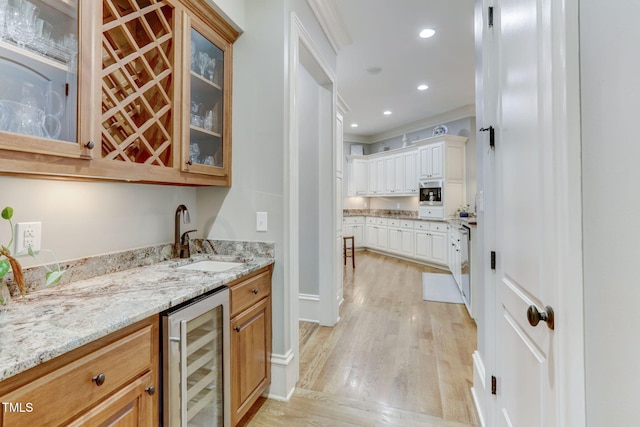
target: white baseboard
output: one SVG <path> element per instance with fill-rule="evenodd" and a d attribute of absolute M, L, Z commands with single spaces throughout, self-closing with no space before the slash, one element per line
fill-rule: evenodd
<path fill-rule="evenodd" d="M 299 315 L 298 317 L 300 321 L 306 321 L 310 322 L 319 323 L 319 295 L 305 294 L 299 293 L 299 307 L 298 311 Z"/>
<path fill-rule="evenodd" d="M 473 354 L 473 385 L 471 388 L 472 395 L 481 426 L 485 427 L 485 419 L 484 415 L 486 410 L 485 405 L 487 394 L 485 368 L 480 352 L 476 351 Z"/>
<path fill-rule="evenodd" d="M 297 365 L 293 363 L 294 357 L 292 348 L 284 355 L 272 353 L 271 360 L 271 383 L 265 392 L 264 396 L 271 399 L 282 401 L 288 401 L 293 393 L 298 379 Z"/>

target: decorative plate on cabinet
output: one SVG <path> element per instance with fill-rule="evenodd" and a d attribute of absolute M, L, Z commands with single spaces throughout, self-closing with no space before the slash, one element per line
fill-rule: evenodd
<path fill-rule="evenodd" d="M 446 125 L 437 125 L 433 130 L 432 136 L 437 136 L 442 135 L 447 133 L 448 129 Z"/>

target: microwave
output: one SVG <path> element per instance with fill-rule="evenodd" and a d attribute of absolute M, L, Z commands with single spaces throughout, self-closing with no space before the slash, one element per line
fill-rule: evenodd
<path fill-rule="evenodd" d="M 428 181 L 421 181 L 419 184 L 420 191 L 419 192 L 419 204 L 423 206 L 427 205 L 440 206 L 443 204 L 443 180 L 430 180 Z"/>

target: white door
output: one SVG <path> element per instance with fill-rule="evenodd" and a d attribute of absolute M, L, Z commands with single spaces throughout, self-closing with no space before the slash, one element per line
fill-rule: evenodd
<path fill-rule="evenodd" d="M 550 306 L 566 320 L 569 310 L 565 300 L 560 300 L 561 290 L 567 296 L 568 283 L 560 283 L 563 256 L 558 235 L 564 214 L 560 208 L 562 184 L 563 149 L 567 136 L 558 130 L 564 126 L 567 114 L 566 104 L 559 102 L 559 92 L 566 85 L 567 73 L 561 60 L 562 46 L 554 44 L 559 33 L 557 25 L 562 25 L 561 8 L 552 1 L 522 0 L 500 0 L 495 7 L 496 22 L 494 26 L 498 66 L 496 142 L 495 154 L 496 170 L 496 295 L 495 332 L 497 384 L 497 425 L 543 427 L 580 424 L 566 424 L 566 414 L 575 409 L 562 398 L 573 393 L 578 403 L 581 390 L 571 390 L 570 369 L 563 360 L 571 351 L 578 367 L 583 359 L 582 348 L 568 348 L 568 322 L 551 324 L 541 320 L 535 327 L 535 319 L 528 319 L 528 312 L 548 314 L 544 308 Z M 571 322 L 581 326 L 581 313 L 572 313 Z"/>

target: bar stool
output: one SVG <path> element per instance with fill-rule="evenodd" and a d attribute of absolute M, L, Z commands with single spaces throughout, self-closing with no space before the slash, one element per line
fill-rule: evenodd
<path fill-rule="evenodd" d="M 352 268 L 355 268 L 355 248 L 354 237 L 355 236 L 352 235 L 348 236 L 343 236 L 343 257 L 345 267 L 346 265 L 346 261 L 347 257 L 351 257 L 352 261 Z M 349 248 L 347 245 L 347 240 L 351 240 L 350 241 L 350 253 L 349 256 L 347 251 Z"/>

